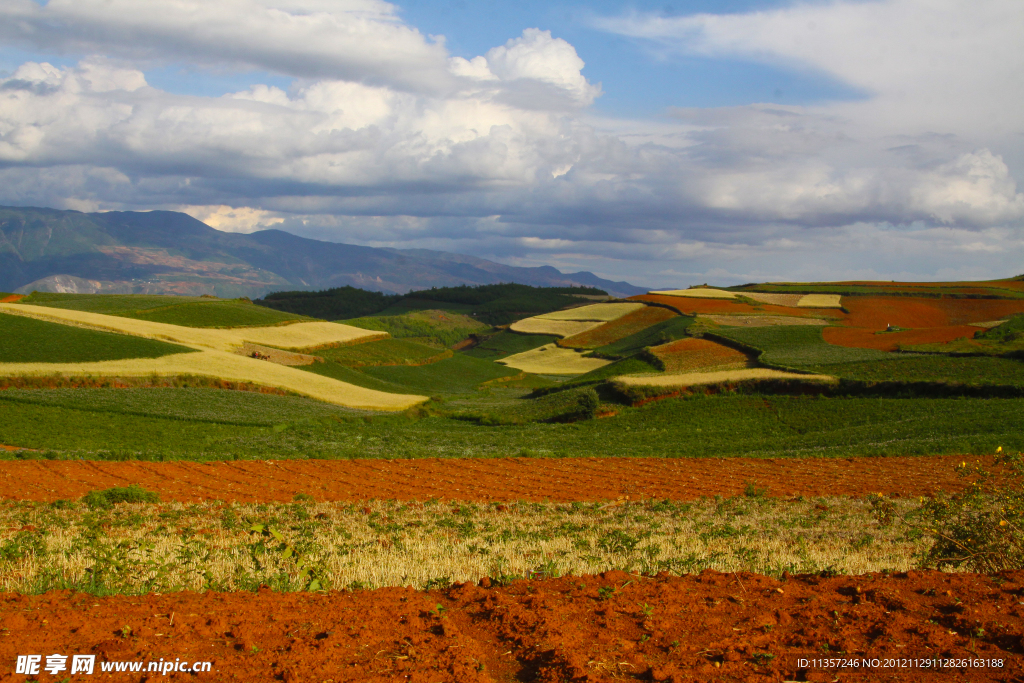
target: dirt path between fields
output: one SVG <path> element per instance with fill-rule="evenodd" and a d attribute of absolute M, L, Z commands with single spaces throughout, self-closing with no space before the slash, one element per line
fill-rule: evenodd
<path fill-rule="evenodd" d="M 435 682 L 486 683 L 521 681 L 593 683 L 618 680 L 759 682 L 797 680 L 826 681 L 1020 681 L 1024 675 L 1021 638 L 1024 633 L 1024 572 L 1009 572 L 996 577 L 930 572 L 829 578 L 802 576 L 778 580 L 746 573 L 645 577 L 613 571 L 597 576 L 514 582 L 504 587 L 465 585 L 425 593 L 402 588 L 326 593 L 192 593 L 100 598 L 64 591 L 35 596 L 0 594 L 0 679 L 18 681 L 38 679 L 13 673 L 18 655 L 66 656 L 66 669 L 56 675 L 42 674 L 39 681 L 66 678 L 74 655 L 95 655 L 95 675 L 106 680 L 165 681 L 160 673 L 103 673 L 103 662 L 129 662 L 210 663 L 209 673 L 170 673 L 166 680 L 225 681 Z M 849 668 L 837 676 L 824 659 L 841 656 L 878 666 Z M 92 678 L 78 673 L 71 681 Z"/>
<path fill-rule="evenodd" d="M 0 462 L 0 498 L 47 501 L 77 498 L 92 490 L 136 484 L 160 493 L 161 499 L 187 502 L 213 500 L 248 502 L 290 501 L 299 492 L 323 501 L 352 501 L 372 499 L 428 500 L 433 498 L 455 500 L 595 501 L 621 498 L 685 500 L 714 495 L 731 496 L 742 494 L 749 483 L 773 496 L 857 495 L 879 493 L 918 496 L 962 488 L 964 481 L 953 471 L 961 456 L 930 456 L 926 457 L 818 459 L 761 459 L 731 458 L 653 459 L 649 458 L 513 459 L 323 460 L 248 461 L 213 463 L 171 462 L 166 463 L 38 460 Z"/>

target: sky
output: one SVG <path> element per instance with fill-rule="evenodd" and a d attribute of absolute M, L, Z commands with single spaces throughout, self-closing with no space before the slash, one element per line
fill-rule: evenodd
<path fill-rule="evenodd" d="M 339 0 L 0 0 L 0 204 L 97 211 L 166 209 L 184 211 L 219 229 L 240 232 L 274 228 L 313 238 L 363 245 L 450 250 L 520 266 L 551 265 L 651 287 L 847 279 L 922 280 L 983 279 L 1024 274 L 1024 92 L 1024 4 L 1018 0 L 643 1 Z"/>

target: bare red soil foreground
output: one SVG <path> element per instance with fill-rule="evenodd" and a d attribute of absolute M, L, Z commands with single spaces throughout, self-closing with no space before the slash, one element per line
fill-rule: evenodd
<path fill-rule="evenodd" d="M 622 680 L 687 681 L 1024 681 L 1024 572 L 1008 572 L 995 577 L 928 572 L 829 578 L 798 576 L 779 581 L 756 575 L 709 572 L 683 577 L 644 577 L 613 571 L 600 575 L 514 583 L 503 587 L 466 584 L 443 591 L 420 592 L 397 588 L 353 592 L 258 594 L 193 593 L 105 598 L 61 592 L 37 596 L 0 595 L 0 680 L 36 680 L 14 672 L 18 655 L 67 655 L 69 668 L 55 675 L 43 674 L 39 680 L 65 680 L 74 655 L 95 655 L 94 677 L 106 680 L 283 681 L 589 682 Z M 210 662 L 209 672 L 145 673 L 149 662 Z M 142 662 L 143 673 L 103 673 L 103 663 Z M 840 669 L 833 659 L 857 661 L 861 666 Z M 69 680 L 91 680 L 92 676 L 77 674 Z"/>
<path fill-rule="evenodd" d="M 688 459 L 618 458 L 558 459 L 473 459 L 248 461 L 213 463 L 170 462 L 166 463 L 81 461 L 9 461 L 0 463 L 0 498 L 46 501 L 77 498 L 93 490 L 136 484 L 159 493 L 164 501 L 195 502 L 205 500 L 248 502 L 290 501 L 300 492 L 322 501 L 351 501 L 373 499 L 426 500 L 431 498 L 457 500 L 595 501 L 623 497 L 685 500 L 714 495 L 733 496 L 742 494 L 748 482 L 767 488 L 769 496 L 859 495 L 877 493 L 917 496 L 962 488 L 965 482 L 954 471 L 962 456 L 899 457 L 895 458 L 799 459 L 694 458 Z"/>

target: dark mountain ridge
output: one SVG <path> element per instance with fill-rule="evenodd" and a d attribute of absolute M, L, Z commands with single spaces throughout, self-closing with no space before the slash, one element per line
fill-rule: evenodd
<path fill-rule="evenodd" d="M 220 232 L 186 214 L 168 211 L 87 213 L 41 208 L 0 207 L 0 291 L 61 291 L 197 295 L 207 293 L 225 297 L 258 297 L 277 290 L 322 289 L 346 286 L 399 294 L 422 288 L 511 282 L 539 286 L 593 286 L 622 297 L 647 291 L 624 282 L 611 282 L 588 272 L 565 274 L 550 266 L 530 268 L 508 266 L 474 257 L 422 249 L 405 250 L 359 246 L 308 239 L 275 229 L 247 234 Z"/>

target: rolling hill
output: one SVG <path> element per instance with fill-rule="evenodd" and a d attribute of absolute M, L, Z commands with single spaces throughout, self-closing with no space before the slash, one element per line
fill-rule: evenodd
<path fill-rule="evenodd" d="M 610 282 L 587 272 L 564 274 L 552 267 L 521 268 L 508 266 L 478 258 L 438 251 L 385 249 L 319 241 L 276 230 L 239 234 L 218 231 L 186 214 L 166 211 L 86 213 L 42 208 L 0 207 L 0 291 L 191 295 L 214 294 L 221 297 L 258 297 L 272 291 L 333 288 L 349 285 L 375 291 L 401 293 L 420 288 L 512 282 L 540 286 L 594 286 L 621 297 L 646 291 L 625 282 Z"/>

